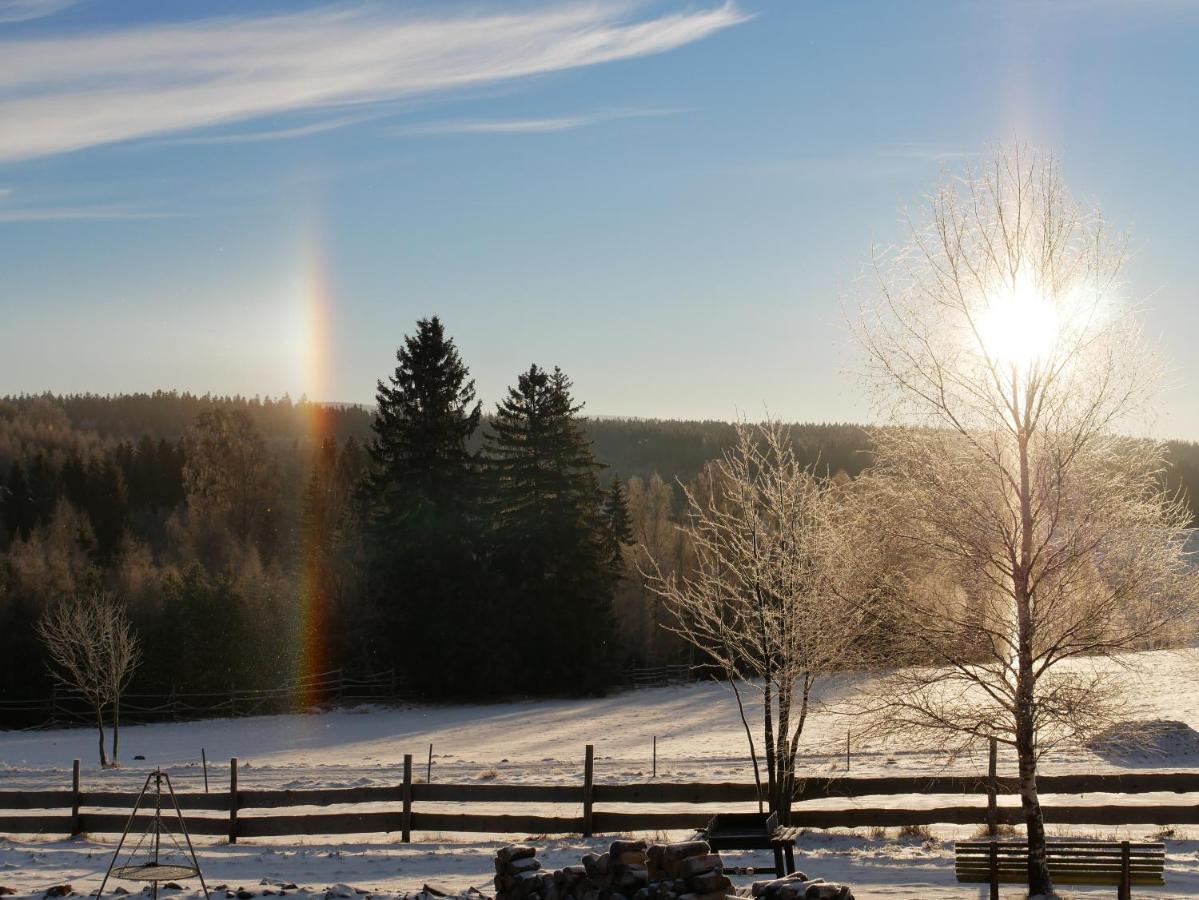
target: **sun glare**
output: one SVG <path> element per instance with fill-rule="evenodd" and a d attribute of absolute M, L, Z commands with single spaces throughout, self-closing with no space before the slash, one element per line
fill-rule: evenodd
<path fill-rule="evenodd" d="M 1013 283 L 987 296 L 987 305 L 978 323 L 978 331 L 984 353 L 996 364 L 1021 372 L 1025 372 L 1046 360 L 1052 353 L 1059 336 L 1059 315 L 1054 303 L 1041 292 L 1032 276 L 1022 271 Z"/>

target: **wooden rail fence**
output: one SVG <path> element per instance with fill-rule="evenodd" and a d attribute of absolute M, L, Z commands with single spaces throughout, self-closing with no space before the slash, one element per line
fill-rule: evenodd
<path fill-rule="evenodd" d="M 230 685 L 228 689 L 197 692 L 178 692 L 173 689 L 164 694 L 127 693 L 122 696 L 121 711 L 123 724 L 132 724 L 218 717 L 240 717 L 298 711 L 313 705 L 351 705 L 365 703 L 392 703 L 410 693 L 393 669 L 374 673 L 355 675 L 336 669 L 300 677 L 268 687 L 253 688 Z M 0 727 L 55 727 L 93 724 L 96 714 L 89 701 L 77 691 L 61 689 L 56 684 L 47 696 L 22 699 L 0 698 Z"/>
<path fill-rule="evenodd" d="M 388 704 L 415 699 L 419 696 L 394 669 L 364 674 L 349 674 L 341 668 L 312 674 L 270 686 L 255 688 L 231 685 L 226 689 L 191 692 L 171 691 L 164 693 L 127 693 L 122 696 L 121 711 L 123 725 L 222 717 L 243 717 L 300 711 L 314 705 Z M 76 725 L 91 725 L 95 720 L 95 712 L 87 699 L 78 692 L 53 685 L 45 696 L 22 698 L 0 698 L 0 728 L 51 728 Z M 655 667 L 627 669 L 623 677 L 627 686 L 635 688 L 684 684 L 695 680 L 698 669 L 688 664 L 672 664 Z"/>
<path fill-rule="evenodd" d="M 595 784 L 593 746 L 587 745 L 582 784 L 557 785 L 415 783 L 411 755 L 405 755 L 401 781 L 396 785 L 330 789 L 272 790 L 245 789 L 239 782 L 237 758 L 230 760 L 228 791 L 217 793 L 177 793 L 181 809 L 225 815 L 184 815 L 187 828 L 194 834 L 225 835 L 232 844 L 242 837 L 398 832 L 407 843 L 413 831 L 520 834 L 582 834 L 687 829 L 703 826 L 712 810 L 627 812 L 597 810 L 598 805 L 751 804 L 758 799 L 753 783 L 669 783 Z M 998 806 L 997 797 L 1018 793 L 1018 780 L 1009 776 L 915 776 L 808 778 L 801 785 L 791 817 L 794 826 L 816 828 L 954 824 L 1016 824 L 1022 820 L 1019 806 Z M 130 792 L 82 790 L 78 760 L 74 764 L 70 790 L 0 791 L 0 834 L 45 834 L 120 833 L 127 822 L 127 813 L 95 812 L 91 810 L 130 810 L 137 796 Z M 1041 795 L 1199 793 L 1199 772 L 1052 775 L 1038 778 Z M 1199 802 L 1168 804 L 1044 805 L 1047 823 L 1102 825 L 1199 825 Z M 834 809 L 804 809 L 804 801 L 915 794 L 987 796 L 987 804 L 914 808 L 858 807 Z M 442 802 L 472 804 L 573 804 L 580 812 L 572 816 L 416 811 L 418 804 Z M 261 810 L 384 803 L 393 808 L 381 811 L 261 814 Z M 149 824 L 139 818 L 134 828 Z"/>

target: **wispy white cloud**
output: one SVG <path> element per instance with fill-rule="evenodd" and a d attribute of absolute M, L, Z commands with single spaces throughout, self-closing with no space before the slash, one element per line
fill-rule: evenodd
<path fill-rule="evenodd" d="M 75 4 L 79 0 L 0 0 L 0 24 L 28 21 L 51 16 Z"/>
<path fill-rule="evenodd" d="M 679 113 L 674 109 L 647 109 L 603 112 L 568 116 L 524 118 L 468 120 L 446 120 L 399 126 L 386 130 L 389 135 L 417 136 L 453 134 L 507 134 L 560 132 L 584 127 L 601 122 L 619 119 L 665 116 Z"/>
<path fill-rule="evenodd" d="M 0 188 L 0 223 L 90 220 L 145 219 L 174 217 L 174 214 L 143 207 L 142 208 L 119 204 L 62 206 L 56 205 L 38 205 L 12 206 L 5 202 L 15 192 L 10 188 Z"/>
<path fill-rule="evenodd" d="M 332 131 L 362 123 L 380 117 L 373 115 L 349 116 L 323 120 L 295 127 L 214 135 L 201 135 L 162 139 L 156 142 L 163 145 L 217 145 L 251 143 L 293 139 Z"/>
<path fill-rule="evenodd" d="M 174 218 L 174 214 L 132 209 L 118 206 L 108 207 L 57 207 L 0 209 L 0 223 L 101 220 L 128 220 Z"/>
<path fill-rule="evenodd" d="M 334 105 L 397 100 L 664 52 L 709 36 L 748 18 L 732 2 L 637 19 L 626 5 L 560 4 L 520 11 L 418 17 L 389 8 L 328 8 L 284 15 L 210 19 L 20 41 L 0 40 L 0 161 L 30 158 L 101 144 Z"/>

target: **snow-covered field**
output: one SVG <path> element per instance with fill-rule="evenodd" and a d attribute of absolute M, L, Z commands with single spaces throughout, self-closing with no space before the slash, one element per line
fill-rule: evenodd
<path fill-rule="evenodd" d="M 169 770 L 178 790 L 203 790 L 200 749 L 207 753 L 212 791 L 227 787 L 227 759 L 238 756 L 241 789 L 357 786 L 398 783 L 404 753 L 414 755 L 420 777 L 432 742 L 434 782 L 581 783 L 585 744 L 595 744 L 597 783 L 627 783 L 651 779 L 653 738 L 657 737 L 658 781 L 751 781 L 752 777 L 736 707 L 723 685 L 697 685 L 642 690 L 594 700 L 350 710 L 309 714 L 130 727 L 122 730 L 122 770 L 101 772 L 95 765 L 95 730 L 0 732 L 0 790 L 69 788 L 71 760 L 82 758 L 84 789 L 133 789 L 155 765 Z M 199 838 L 201 860 L 210 884 L 266 891 L 273 880 L 315 890 L 342 883 L 373 891 L 417 891 L 426 883 L 445 889 L 489 888 L 494 849 L 516 836 L 418 834 L 405 846 L 394 834 L 243 840 L 231 847 L 216 839 Z M 954 883 L 951 841 L 972 829 L 948 826 L 933 829 L 933 839 L 899 838 L 896 833 L 811 832 L 801 839 L 796 860 L 808 874 L 853 884 L 858 898 L 977 897 L 984 892 Z M 1082 747 L 1062 749 L 1044 763 L 1044 772 L 1199 769 L 1199 701 L 1199 652 L 1144 654 L 1142 679 L 1136 687 L 1137 717 L 1180 723 L 1155 752 L 1098 754 Z M 95 891 L 116 839 L 0 839 L 0 884 L 27 895 L 67 881 L 79 892 Z M 959 759 L 950 765 L 936 747 L 913 745 L 878 746 L 852 738 L 851 775 L 983 772 L 983 759 Z M 844 773 L 847 721 L 819 712 L 809 721 L 802 766 L 812 774 Z M 1178 828 L 1168 843 L 1167 888 L 1143 893 L 1161 897 L 1199 897 L 1199 829 Z M 535 837 L 547 866 L 575 863 L 583 852 L 604 846 L 610 838 Z M 945 805 L 947 798 L 925 796 L 827 802 L 875 806 Z M 578 816 L 577 806 L 520 806 L 519 812 Z M 828 687 L 826 697 L 869 688 L 863 683 L 848 681 Z M 1186 802 L 1172 795 L 1130 797 L 1113 802 Z M 1074 828 L 1058 834 L 1116 836 L 1113 830 Z M 1155 828 L 1118 829 L 1119 836 L 1145 837 Z M 1112 802 L 1110 797 L 1086 796 L 1069 803 Z M 1014 769 L 1013 760 L 1001 758 L 1001 771 Z M 487 811 L 515 812 L 496 804 Z"/>

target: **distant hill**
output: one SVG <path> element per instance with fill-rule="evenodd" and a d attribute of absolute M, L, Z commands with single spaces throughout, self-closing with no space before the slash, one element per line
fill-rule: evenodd
<path fill-rule="evenodd" d="M 173 392 L 156 392 L 149 394 L 111 395 L 43 395 L 0 398 L 0 430 L 6 418 L 38 421 L 44 424 L 40 434 L 63 439 L 62 425 L 100 445 L 149 438 L 176 441 L 203 410 L 219 406 L 246 410 L 266 439 L 273 443 L 313 443 L 325 437 L 370 441 L 372 411 L 364 405 L 314 403 L 283 398 L 199 395 Z M 708 460 L 718 457 L 734 438 L 734 426 L 729 422 L 605 417 L 590 418 L 586 425 L 598 458 L 608 467 L 606 475 L 647 478 L 656 473 L 668 480 L 693 478 Z M 841 469 L 854 476 L 869 463 L 868 441 L 861 427 L 849 424 L 800 424 L 792 431 L 802 459 L 835 472 Z M 7 455 L 0 440 L 0 466 L 23 454 L 11 449 Z"/>
<path fill-rule="evenodd" d="M 69 444 L 87 457 L 87 449 L 148 437 L 175 442 L 203 410 L 217 406 L 245 409 L 263 435 L 272 445 L 298 445 L 302 450 L 324 438 L 370 440 L 372 411 L 364 405 L 311 403 L 304 399 L 201 395 L 163 391 L 146 394 L 110 395 L 28 395 L 0 398 L 0 473 L 15 459 L 32 454 L 34 444 L 53 454 L 54 448 Z M 598 459 L 607 466 L 604 477 L 647 478 L 656 473 L 667 481 L 693 479 L 708 461 L 718 457 L 734 438 L 734 427 L 730 422 L 606 417 L 589 418 L 586 426 Z M 841 470 L 854 477 L 871 463 L 869 440 L 862 426 L 846 423 L 803 423 L 792 426 L 799 459 L 833 473 Z M 1199 444 L 1174 440 L 1168 444 L 1171 466 L 1167 476 L 1173 488 L 1185 490 L 1189 498 L 1199 498 Z"/>

